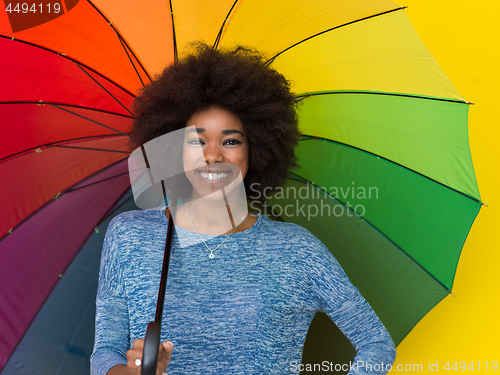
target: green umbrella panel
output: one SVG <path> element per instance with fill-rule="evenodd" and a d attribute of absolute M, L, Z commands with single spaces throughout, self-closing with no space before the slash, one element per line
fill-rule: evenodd
<path fill-rule="evenodd" d="M 305 135 L 296 149 L 299 166 L 291 175 L 285 186 L 269 199 L 269 206 L 259 208 L 268 214 L 305 226 L 325 244 L 339 261 L 349 277 L 375 310 L 398 345 L 422 317 L 451 292 L 459 257 L 468 233 L 481 205 L 470 154 L 467 135 L 468 103 L 438 98 L 383 93 L 342 91 L 317 93 L 305 96 L 299 109 L 300 126 Z M 316 316 L 308 335 L 304 352 L 304 363 L 320 363 L 324 360 L 340 363 L 350 360 L 354 354 L 351 346 L 325 317 Z M 392 160 L 379 155 L 392 155 Z"/>

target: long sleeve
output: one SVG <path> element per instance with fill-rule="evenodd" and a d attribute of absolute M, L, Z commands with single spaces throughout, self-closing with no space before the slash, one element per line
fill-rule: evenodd
<path fill-rule="evenodd" d="M 126 364 L 126 352 L 129 348 L 129 323 L 128 310 L 123 281 L 122 269 L 120 265 L 116 235 L 116 222 L 112 221 L 109 226 L 106 234 L 101 259 L 101 263 L 96 301 L 96 323 L 94 349 L 91 358 L 91 375 L 104 375 L 108 372 L 110 368 L 118 364 Z"/>
<path fill-rule="evenodd" d="M 234 233 L 214 259 L 210 259 L 197 234 L 176 226 L 169 268 L 169 273 L 162 326 L 163 338 L 172 340 L 176 346 L 168 370 L 169 374 L 201 373 L 206 374 L 297 374 L 304 342 L 310 322 L 316 311 L 325 311 L 353 343 L 357 350 L 356 360 L 360 363 L 382 362 L 393 364 L 395 351 L 393 343 L 381 322 L 349 280 L 336 260 L 321 242 L 306 230 L 294 224 L 274 222 L 260 215 L 253 227 L 243 232 Z M 161 268 L 167 222 L 162 210 L 144 210 L 123 214 L 113 220 L 107 231 L 102 255 L 97 300 L 95 348 L 91 360 L 92 375 L 105 375 L 113 365 L 126 362 L 126 352 L 134 339 L 144 338 L 145 327 L 153 314 Z M 357 366 L 349 375 L 386 373 Z M 224 239 L 207 237 L 214 247 Z"/>
<path fill-rule="evenodd" d="M 360 374 L 386 374 L 390 369 L 395 360 L 396 352 L 394 344 L 391 338 L 371 307 L 358 291 L 356 290 L 351 297 L 347 300 L 339 307 L 333 311 L 326 312 L 351 342 L 358 352 L 350 367 L 349 375 Z"/>
<path fill-rule="evenodd" d="M 388 332 L 374 311 L 355 286 L 354 287 L 340 265 L 329 251 L 322 244 L 309 261 L 311 283 L 316 295 L 319 308 L 329 316 L 351 342 L 357 351 L 356 357 L 350 365 L 348 375 L 361 375 L 365 374 L 376 375 L 386 374 L 391 368 L 396 356 L 395 346 Z"/>

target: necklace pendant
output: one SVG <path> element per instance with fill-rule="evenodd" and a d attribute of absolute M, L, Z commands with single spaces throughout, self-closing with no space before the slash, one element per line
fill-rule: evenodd
<path fill-rule="evenodd" d="M 196 228 L 189 214 L 187 201 L 185 205 L 186 209 L 186 213 L 193 227 L 198 235 L 200 239 L 208 250 L 212 253 L 209 254 L 209 259 L 214 259 L 215 257 L 213 253 L 213 251 L 215 251 L 221 247 L 232 234 L 236 232 L 236 231 L 240 226 L 243 222 L 246 216 L 244 215 L 241 220 L 240 222 L 233 230 L 216 248 L 212 249 L 209 247 Z"/>

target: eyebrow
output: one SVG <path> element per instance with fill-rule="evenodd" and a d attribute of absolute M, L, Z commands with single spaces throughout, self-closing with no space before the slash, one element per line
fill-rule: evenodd
<path fill-rule="evenodd" d="M 231 134 L 235 134 L 235 133 L 239 134 L 243 137 L 245 137 L 243 133 L 241 131 L 234 129 L 226 129 L 222 131 L 222 134 L 226 135 Z M 205 132 L 205 128 L 196 128 L 192 129 L 189 129 L 186 134 L 187 134 L 191 132 L 201 133 Z"/>

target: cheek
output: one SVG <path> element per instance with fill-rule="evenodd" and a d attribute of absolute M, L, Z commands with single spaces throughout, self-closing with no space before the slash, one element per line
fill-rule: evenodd
<path fill-rule="evenodd" d="M 190 166 L 192 164 L 190 160 L 189 154 L 184 147 L 183 154 L 183 163 L 184 171 L 187 171 L 191 169 Z"/>
<path fill-rule="evenodd" d="M 185 172 L 205 166 L 205 160 L 202 149 L 198 147 L 193 147 L 185 146 L 183 149 L 183 166 Z"/>
<path fill-rule="evenodd" d="M 245 176 L 248 170 L 249 162 L 249 149 L 247 148 L 245 148 L 239 156 L 240 161 L 239 161 L 238 165 L 239 165 L 242 172 Z"/>

